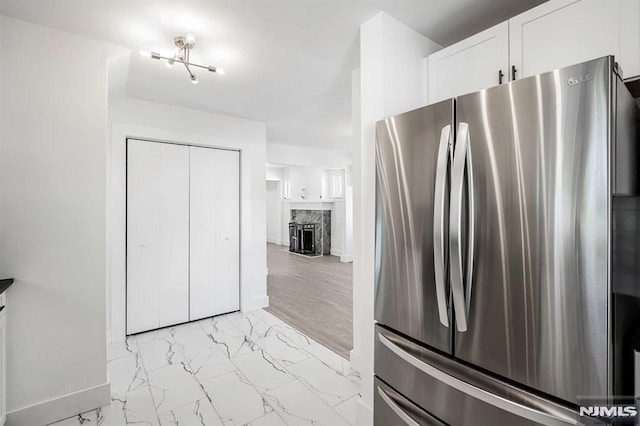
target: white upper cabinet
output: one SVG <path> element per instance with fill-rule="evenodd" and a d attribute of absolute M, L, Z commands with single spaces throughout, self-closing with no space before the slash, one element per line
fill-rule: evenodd
<path fill-rule="evenodd" d="M 429 102 L 432 103 L 459 95 L 476 91 L 499 84 L 501 72 L 503 82 L 508 82 L 509 54 L 509 29 L 508 22 L 504 22 L 449 47 L 441 50 L 429 56 L 428 61 L 428 78 Z"/>
<path fill-rule="evenodd" d="M 533 75 L 608 55 L 614 55 L 626 78 L 640 75 L 640 0 L 552 0 L 498 25 L 430 55 L 428 59 L 428 95 L 429 103 L 475 91 L 499 84 L 498 76 L 501 71 L 504 75 L 503 82 Z"/>
<path fill-rule="evenodd" d="M 553 0 L 512 18 L 509 22 L 510 28 L 510 51 L 511 63 L 517 68 L 516 79 L 529 76 L 608 55 L 614 55 L 623 70 L 625 77 L 640 75 L 640 0 Z"/>

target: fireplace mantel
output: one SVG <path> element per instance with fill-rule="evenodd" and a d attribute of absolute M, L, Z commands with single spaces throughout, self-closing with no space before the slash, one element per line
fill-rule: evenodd
<path fill-rule="evenodd" d="M 334 200 L 318 199 L 313 200 L 283 200 L 282 202 L 285 208 L 303 210 L 332 210 L 334 205 Z"/>

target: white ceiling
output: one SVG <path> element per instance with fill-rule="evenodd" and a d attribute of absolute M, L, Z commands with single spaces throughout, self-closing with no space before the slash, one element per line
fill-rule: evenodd
<path fill-rule="evenodd" d="M 351 70 L 359 66 L 358 27 L 382 9 L 441 45 L 448 45 L 540 3 L 545 0 L 200 0 L 196 1 L 146 0 L 127 1 L 49 0 L 0 0 L 0 13 L 133 49 L 171 53 L 173 36 L 190 32 L 196 36 L 196 47 L 192 54 L 192 62 L 223 67 L 227 75 L 221 76 L 196 69 L 200 83 L 192 86 L 185 70 L 177 66 L 169 69 L 156 61 L 133 54 L 130 60 L 120 62 L 127 67 L 126 90 L 129 96 L 253 119 L 268 123 L 268 142 L 350 150 L 351 91 L 350 86 Z"/>

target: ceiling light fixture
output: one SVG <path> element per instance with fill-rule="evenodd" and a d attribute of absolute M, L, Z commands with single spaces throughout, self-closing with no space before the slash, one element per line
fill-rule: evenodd
<path fill-rule="evenodd" d="M 192 71 L 190 67 L 195 67 L 202 68 L 215 73 L 222 75 L 225 73 L 223 69 L 219 67 L 201 65 L 189 62 L 190 51 L 195 47 L 195 39 L 192 34 L 188 34 L 185 36 L 178 36 L 174 38 L 174 42 L 176 49 L 173 57 L 165 57 L 156 52 L 140 51 L 140 55 L 158 60 L 167 60 L 167 67 L 171 67 L 176 63 L 182 63 L 188 71 L 191 82 L 194 84 L 198 84 L 198 78 Z"/>

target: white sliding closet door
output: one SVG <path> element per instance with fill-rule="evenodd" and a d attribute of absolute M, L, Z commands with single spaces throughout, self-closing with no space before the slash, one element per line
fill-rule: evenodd
<path fill-rule="evenodd" d="M 127 334 L 135 333 L 189 321 L 189 147 L 171 144 L 142 141 L 129 139 L 127 153 Z"/>
<path fill-rule="evenodd" d="M 190 320 L 195 320 L 240 309 L 239 307 L 239 153 L 235 151 L 190 147 L 190 310 Z"/>

